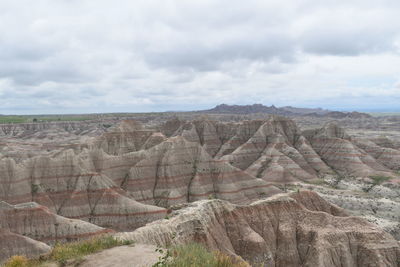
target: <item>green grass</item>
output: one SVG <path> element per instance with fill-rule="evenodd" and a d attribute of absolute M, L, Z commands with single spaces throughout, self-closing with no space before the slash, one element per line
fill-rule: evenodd
<path fill-rule="evenodd" d="M 312 180 L 306 180 L 303 182 L 307 184 L 318 185 L 326 185 L 328 184 L 325 180 L 321 179 L 314 179 Z"/>
<path fill-rule="evenodd" d="M 375 117 L 386 116 L 399 116 L 400 114 L 400 112 L 369 112 L 368 114 Z"/>
<path fill-rule="evenodd" d="M 62 121 L 83 121 L 95 119 L 87 116 L 52 116 L 50 117 L 39 117 L 36 119 L 40 122 L 45 122 Z"/>
<path fill-rule="evenodd" d="M 391 179 L 393 178 L 391 177 L 384 176 L 378 175 L 374 175 L 376 176 L 370 176 L 368 177 L 372 179 L 372 183 L 368 186 L 363 188 L 364 193 L 365 192 L 368 192 L 373 188 L 378 185 L 382 184 L 382 183 Z"/>
<path fill-rule="evenodd" d="M 4 267 L 27 267 L 34 266 L 29 264 L 29 260 L 26 257 L 17 255 L 12 257 L 4 264 Z"/>
<path fill-rule="evenodd" d="M 130 242 L 122 241 L 118 240 L 111 236 L 105 236 L 101 237 L 95 238 L 88 240 L 63 244 L 57 244 L 53 249 L 49 256 L 51 260 L 55 261 L 61 264 L 65 264 L 68 260 L 81 258 L 84 256 L 98 252 L 105 249 L 111 248 L 116 246 L 127 245 L 131 244 Z"/>
<path fill-rule="evenodd" d="M 390 177 L 377 175 L 375 176 L 369 176 L 369 179 L 370 177 L 373 181 L 373 185 L 379 185 L 386 181 L 390 180 L 392 178 Z"/>
<path fill-rule="evenodd" d="M 0 116 L 0 124 L 17 123 L 25 123 L 40 122 L 44 122 L 65 121 L 83 121 L 96 119 L 94 117 L 86 116 L 81 116 L 77 115 L 75 116 L 55 115 L 51 116 L 47 115 L 46 116 L 40 115 L 34 116 L 36 115 L 23 115 L 19 116 L 15 115 L 11 115 L 7 116 Z"/>
<path fill-rule="evenodd" d="M 9 116 L 0 116 L 0 124 L 15 123 L 24 123 L 28 122 L 28 118 L 25 116 L 15 116 L 11 115 Z"/>
<path fill-rule="evenodd" d="M 118 240 L 111 236 L 105 235 L 103 236 L 95 237 L 91 239 L 62 244 L 56 244 L 51 253 L 42 257 L 38 260 L 28 260 L 23 256 L 14 256 L 7 261 L 4 267 L 38 267 L 42 266 L 47 262 L 56 262 L 59 266 L 63 266 L 69 261 L 77 261 L 81 260 L 84 256 L 98 252 L 113 247 L 132 244 L 132 242 L 126 241 L 122 241 Z"/>
<path fill-rule="evenodd" d="M 196 243 L 192 243 L 190 244 L 182 245 L 174 247 L 166 251 L 160 249 L 156 250 L 164 254 L 159 259 L 159 261 L 152 267 L 201 267 L 205 266 L 210 267 L 249 267 L 250 265 L 238 259 L 235 259 L 219 252 L 212 252 L 208 251 L 205 247 L 200 244 Z"/>

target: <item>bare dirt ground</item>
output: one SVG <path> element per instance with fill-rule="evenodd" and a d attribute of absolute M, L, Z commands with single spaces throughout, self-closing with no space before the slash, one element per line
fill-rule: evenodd
<path fill-rule="evenodd" d="M 137 244 L 130 246 L 121 246 L 110 249 L 85 257 L 82 263 L 77 266 L 84 267 L 113 267 L 117 266 L 136 267 L 144 267 L 151 266 L 157 262 L 158 258 L 161 254 L 155 251 L 156 247 L 150 245 Z"/>

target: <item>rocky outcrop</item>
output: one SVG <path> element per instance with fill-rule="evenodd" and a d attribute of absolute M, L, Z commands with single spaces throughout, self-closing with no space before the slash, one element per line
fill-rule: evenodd
<path fill-rule="evenodd" d="M 166 139 L 162 134 L 156 133 L 152 130 L 145 129 L 141 123 L 137 121 L 133 120 L 125 120 L 120 123 L 108 129 L 105 133 L 98 137 L 94 140 L 92 145 L 97 148 L 99 148 L 111 155 L 120 155 L 125 154 L 131 152 L 138 151 L 142 149 L 147 149 L 159 143 L 160 143 Z"/>
<path fill-rule="evenodd" d="M 363 142 L 359 140 L 353 139 L 340 127 L 334 123 L 329 123 L 320 129 L 306 131 L 302 134 L 306 136 L 311 145 L 321 158 L 325 162 L 333 169 L 341 174 L 346 176 L 363 177 L 367 177 L 371 175 L 380 175 L 393 176 L 393 172 L 390 168 L 396 167 L 398 159 L 398 155 L 399 151 L 384 149 L 371 142 Z M 392 155 L 396 156 L 392 160 L 388 161 L 386 159 Z"/>
<path fill-rule="evenodd" d="M 6 132 L 0 144 L 0 216 L 0 228 L 4 235 L 21 245 L 21 254 L 37 255 L 46 250 L 44 244 L 78 239 L 109 231 L 131 231 L 165 217 L 171 211 L 187 205 L 187 209 L 179 211 L 171 219 L 151 224 L 134 232 L 134 239 L 143 240 L 147 239 L 154 244 L 178 243 L 196 240 L 229 253 L 239 255 L 252 262 L 267 261 L 273 265 L 347 266 L 367 264 L 391 265 L 398 256 L 398 248 L 394 246 L 389 236 L 363 220 L 348 216 L 346 211 L 323 200 L 318 195 L 308 192 L 258 201 L 282 192 L 274 185 L 294 183 L 286 187 L 338 180 L 330 186 L 341 186 L 340 179 L 366 182 L 369 187 L 359 189 L 365 194 L 381 190 L 382 198 L 379 203 L 387 202 L 383 197 L 391 197 L 391 202 L 379 207 L 373 204 L 371 213 L 392 223 L 397 219 L 398 177 L 400 154 L 397 144 L 386 138 L 367 139 L 355 138 L 332 122 L 321 128 L 302 132 L 293 120 L 272 115 L 269 119 L 224 123 L 207 119 L 188 121 L 176 119 L 161 125 L 152 124 L 150 128 L 131 120 L 126 120 L 114 126 L 94 127 L 71 123 L 40 126 L 20 126 Z M 340 195 L 326 198 L 346 209 L 346 203 Z M 363 201 L 353 207 L 367 210 L 370 202 Z M 397 236 L 398 231 L 392 227 L 388 231 Z M 203 201 L 216 198 L 225 201 Z M 67 143 L 57 142 L 65 137 Z M 364 255 L 369 261 L 363 261 Z M 59 133 L 60 139 L 54 138 Z"/>
<path fill-rule="evenodd" d="M 34 137 L 40 139 L 44 138 L 48 135 L 52 135 L 53 131 L 56 131 L 58 135 L 66 133 L 69 133 L 77 135 L 88 135 L 102 132 L 104 122 L 95 121 L 85 122 L 64 122 L 51 122 L 29 123 L 22 123 L 0 124 L 0 137 L 28 138 L 32 138 Z"/>
<path fill-rule="evenodd" d="M 356 145 L 374 158 L 375 158 L 377 162 L 390 169 L 395 170 L 400 170 L 400 150 L 397 149 L 384 147 L 377 144 L 372 141 L 364 139 L 353 139 L 353 143 L 357 144 Z"/>
<path fill-rule="evenodd" d="M 202 111 L 202 112 L 206 113 L 239 114 L 263 113 L 279 115 L 293 115 L 297 114 L 289 110 L 284 108 L 278 108 L 273 105 L 269 107 L 261 104 L 245 105 L 233 105 L 221 104 L 211 109 Z"/>
<path fill-rule="evenodd" d="M 258 201 L 250 205 L 236 206 L 227 202 L 218 200 L 208 201 L 199 201 L 180 211 L 173 217 L 168 220 L 157 221 L 130 233 L 117 233 L 116 237 L 152 244 L 165 246 L 171 244 L 178 244 L 196 241 L 204 244 L 211 249 L 217 249 L 232 255 L 238 255 L 255 265 L 264 264 L 271 266 L 397 266 L 400 259 L 400 248 L 397 241 L 377 227 L 360 218 L 354 217 L 340 217 L 326 212 L 307 209 L 301 202 L 302 199 L 307 199 L 311 193 L 306 191 L 306 196 L 300 196 L 297 201 L 288 195 L 277 195 L 265 200 Z M 326 209 L 325 204 L 313 204 L 313 209 Z M 314 201 L 323 201 L 315 195 Z"/>
<path fill-rule="evenodd" d="M 300 130 L 292 120 L 281 117 L 273 116 L 266 120 L 245 121 L 240 123 L 222 123 L 206 120 L 187 122 L 166 123 L 165 125 L 174 125 L 176 130 L 172 131 L 170 126 L 168 133 L 172 133 L 173 136 L 181 136 L 188 140 L 199 143 L 210 155 L 217 159 L 223 160 L 234 166 L 243 170 L 255 177 L 264 179 L 269 182 L 287 183 L 302 180 L 312 180 L 325 173 L 331 173 L 332 171 L 320 158 L 306 139 L 301 134 Z"/>
<path fill-rule="evenodd" d="M 164 217 L 167 211 L 162 208 L 142 204 L 127 196 L 125 191 L 118 187 L 108 177 L 97 172 L 93 171 L 91 158 L 87 157 L 86 153 L 76 155 L 72 150 L 68 150 L 53 158 L 44 156 L 33 158 L 18 164 L 11 159 L 4 159 L 0 161 L 0 199 L 12 204 L 28 202 L 33 201 L 49 208 L 52 212 L 66 217 L 84 220 L 101 226 L 108 227 L 118 230 L 136 228 L 150 221 Z"/>
<path fill-rule="evenodd" d="M 4 202 L 0 202 L 0 228 L 16 234 L 31 238 L 35 240 L 49 244 L 53 244 L 57 242 L 61 242 L 77 240 L 87 238 L 95 235 L 113 232 L 112 230 L 102 228 L 93 224 L 80 220 L 66 218 L 52 213 L 49 209 L 34 202 L 15 205 L 10 205 Z"/>
<path fill-rule="evenodd" d="M 100 148 L 94 147 L 80 151 L 66 150 L 52 156 L 39 156 L 19 162 L 6 158 L 0 160 L 0 199 L 13 204 L 34 201 L 49 208 L 52 212 L 66 217 L 84 220 L 101 226 L 119 230 L 136 228 L 150 221 L 164 217 L 167 211 L 154 205 L 168 207 L 172 205 L 210 198 L 219 198 L 238 203 L 245 203 L 280 192 L 277 188 L 240 170 L 221 160 L 213 159 L 198 143 L 190 142 L 179 136 L 166 139 L 160 134 L 153 133 L 146 139 L 136 143 L 144 145 L 151 143 L 149 149 L 115 155 L 110 155 Z M 136 131 L 138 125 L 123 123 L 120 137 Z M 116 148 L 123 144 L 118 141 Z M 136 140 L 128 143 L 135 144 Z"/>
<path fill-rule="evenodd" d="M 327 117 L 341 119 L 347 118 L 354 119 L 372 119 L 372 116 L 366 113 L 354 112 L 344 112 L 324 110 L 319 108 L 309 108 L 283 107 L 276 108 L 274 105 L 270 106 L 265 106 L 261 104 L 245 105 L 234 105 L 220 104 L 209 110 L 198 111 L 202 113 L 221 114 L 250 114 L 261 113 L 277 115 L 290 116 L 304 116 Z"/>
<path fill-rule="evenodd" d="M 34 258 L 40 255 L 48 253 L 52 248 L 44 243 L 43 243 L 21 235 L 16 234 L 6 230 L 0 228 L 0 264 L 4 263 L 7 259 L 15 255 L 21 255 L 25 256 L 29 258 Z"/>
<path fill-rule="evenodd" d="M 245 203 L 280 192 L 277 188 L 240 170 L 223 161 L 214 159 L 200 146 L 196 143 L 187 141 L 184 137 L 172 137 L 166 141 L 146 151 L 146 156 L 131 168 L 128 175 L 122 180 L 116 180 L 133 198 L 145 203 L 168 207 L 167 206 L 185 203 L 208 198 L 218 198 L 228 200 L 234 203 Z"/>

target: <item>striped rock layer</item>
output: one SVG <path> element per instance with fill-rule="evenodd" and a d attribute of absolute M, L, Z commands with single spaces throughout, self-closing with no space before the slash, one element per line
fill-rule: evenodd
<path fill-rule="evenodd" d="M 1 229 L 39 241 L 52 244 L 56 241 L 74 240 L 110 231 L 106 229 L 123 230 L 133 230 L 149 222 L 165 217 L 168 211 L 163 207 L 210 198 L 219 198 L 238 203 L 245 203 L 280 192 L 277 188 L 240 170 L 223 161 L 214 159 L 197 143 L 191 142 L 182 137 L 166 138 L 155 132 L 140 140 L 135 139 L 138 135 L 136 126 L 125 123 L 118 130 L 112 129 L 114 134 L 101 136 L 85 148 L 63 150 L 51 156 L 41 155 L 17 161 L 8 157 L 0 158 L 0 198 L 3 202 L 0 217 Z M 31 254 L 21 251 L 29 256 L 34 253 L 33 249 Z"/>
<path fill-rule="evenodd" d="M 121 231 L 131 231 L 148 223 L 165 217 L 171 206 L 207 199 L 217 198 L 236 204 L 246 204 L 282 192 L 271 184 L 312 180 L 330 173 L 349 174 L 354 176 L 393 175 L 393 171 L 399 169 L 399 149 L 386 140 L 360 140 L 349 137 L 344 130 L 331 123 L 323 128 L 312 131 L 301 132 L 293 121 L 282 117 L 272 117 L 267 120 L 246 121 L 239 123 L 223 123 L 206 120 L 187 122 L 173 120 L 162 125 L 159 132 L 153 129 L 148 129 L 136 122 L 126 120 L 93 138 L 93 133 L 80 124 L 65 124 L 65 132 L 85 135 L 85 130 L 91 133 L 86 142 L 75 145 L 70 144 L 47 148 L 50 153 L 36 153 L 34 149 L 29 156 L 13 157 L 8 154 L 0 155 L 0 219 L 0 237 L 13 238 L 21 245 L 21 252 L 29 256 L 43 252 L 47 247 L 43 243 L 52 244 L 58 240 L 64 241 L 77 239 L 112 230 Z M 53 132 L 55 128 L 50 124 L 42 126 L 34 124 L 22 126 L 3 126 L 2 135 L 19 137 L 39 135 L 40 131 Z M 22 152 L 36 146 L 38 150 L 46 148 L 33 143 L 25 146 Z"/>
<path fill-rule="evenodd" d="M 334 123 L 329 123 L 320 129 L 306 131 L 302 132 L 292 120 L 282 117 L 272 116 L 266 120 L 245 121 L 238 123 L 223 123 L 214 121 L 204 120 L 189 122 L 184 122 L 177 120 L 168 122 L 160 129 L 168 136 L 182 136 L 186 139 L 200 144 L 214 158 L 226 161 L 252 175 L 270 182 L 286 183 L 288 182 L 312 180 L 327 174 L 338 173 L 342 175 L 346 175 L 366 177 L 372 175 L 380 175 L 393 176 L 393 172 L 400 170 L 400 151 L 396 145 L 388 139 L 364 140 L 350 137 L 345 131 Z"/>
<path fill-rule="evenodd" d="M 358 217 L 348 217 L 338 208 L 329 204 L 314 193 L 308 192 L 301 192 L 296 196 L 281 194 L 246 205 L 237 206 L 225 201 L 216 200 L 195 202 L 168 220 L 157 221 L 131 232 L 115 234 L 118 238 L 162 246 L 167 246 L 171 244 L 183 244 L 195 241 L 203 243 L 210 249 L 216 249 L 228 254 L 240 256 L 254 266 L 315 266 L 334 267 L 339 266 L 397 266 L 400 259 L 400 248 L 399 243 L 381 229 Z"/>
<path fill-rule="evenodd" d="M 347 135 L 345 131 L 333 123 L 328 123 L 325 127 L 320 129 L 307 131 L 303 132 L 309 142 L 324 162 L 337 172 L 343 175 L 350 176 L 354 176 L 367 177 L 371 175 L 383 175 L 391 177 L 395 177 L 393 172 L 400 170 L 400 151 L 392 148 L 387 148 L 379 145 L 371 140 L 364 140 L 353 138 Z"/>
<path fill-rule="evenodd" d="M 54 245 L 57 242 L 65 242 L 79 240 L 91 237 L 97 235 L 115 232 L 113 230 L 100 227 L 90 223 L 75 219 L 71 219 L 55 214 L 45 207 L 33 202 L 14 205 L 12 205 L 0 200 L 0 265 L 10 257 L 14 255 L 22 255 L 28 257 L 36 257 L 43 254 L 48 253 L 51 249 L 50 245 Z"/>

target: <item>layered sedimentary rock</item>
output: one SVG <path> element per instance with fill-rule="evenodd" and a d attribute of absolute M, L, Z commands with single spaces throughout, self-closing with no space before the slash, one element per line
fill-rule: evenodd
<path fill-rule="evenodd" d="M 42 254 L 48 253 L 52 248 L 44 243 L 43 243 L 21 235 L 16 234 L 6 230 L 0 228 L 0 265 L 4 262 L 9 258 L 15 255 L 23 255 L 29 258 L 36 257 Z"/>
<path fill-rule="evenodd" d="M 394 148 L 392 148 L 381 146 L 374 142 L 370 140 L 367 140 L 353 139 L 353 142 L 360 148 L 373 157 L 377 160 L 377 162 L 390 169 L 396 170 L 400 170 L 400 150 L 398 150 Z"/>
<path fill-rule="evenodd" d="M 104 127 L 103 122 L 95 121 L 89 122 L 53 122 L 31 123 L 20 123 L 4 124 L 0 124 L 0 136 L 4 138 L 4 137 L 25 138 L 36 138 L 40 139 L 52 137 L 59 138 L 67 133 L 77 135 L 92 135 L 103 132 Z"/>
<path fill-rule="evenodd" d="M 148 150 L 145 157 L 131 168 L 128 175 L 121 181 L 121 185 L 133 198 L 146 203 L 166 206 L 195 201 L 200 199 L 213 198 L 218 198 L 228 200 L 234 203 L 247 203 L 252 200 L 278 193 L 280 190 L 260 179 L 255 178 L 239 169 L 232 166 L 223 161 L 214 159 L 200 146 L 196 143 L 187 141 L 184 137 L 174 137 Z"/>
<path fill-rule="evenodd" d="M 100 150 L 92 151 L 87 151 L 87 158 L 92 159 L 90 169 L 111 179 L 115 185 L 123 189 L 132 198 L 144 203 L 167 207 L 173 205 L 194 201 L 199 199 L 218 198 L 229 200 L 237 203 L 242 202 L 246 203 L 252 200 L 271 195 L 280 191 L 275 187 L 236 168 L 223 161 L 214 159 L 197 143 L 189 141 L 182 137 L 172 137 L 149 149 L 117 156 L 107 155 Z"/>
<path fill-rule="evenodd" d="M 70 218 L 82 219 L 98 225 L 115 229 L 132 229 L 145 224 L 145 223 L 165 216 L 166 210 L 158 207 L 142 204 L 126 196 L 126 192 L 117 186 L 106 176 L 94 171 L 90 168 L 92 160 L 84 153 L 76 155 L 72 150 L 68 150 L 53 158 L 44 156 L 36 157 L 18 164 L 7 158 L 0 161 L 0 199 L 12 204 L 28 202 L 36 202 L 47 207 L 54 213 Z"/>
<path fill-rule="evenodd" d="M 107 153 L 113 155 L 120 155 L 136 151 L 143 149 L 147 149 L 159 143 L 160 143 L 166 139 L 161 133 L 156 133 L 152 130 L 145 129 L 141 123 L 136 121 L 130 120 L 126 120 L 110 128 L 93 142 L 93 145 L 101 149 Z"/>
<path fill-rule="evenodd" d="M 52 213 L 49 209 L 34 202 L 15 205 L 11 205 L 4 202 L 0 202 L 0 228 L 11 232 L 17 234 L 31 238 L 35 240 L 49 244 L 53 244 L 56 242 L 62 242 L 83 239 L 95 235 L 113 232 L 112 230 L 102 228 L 93 224 L 84 221 L 73 219 L 69 219 Z"/>
<path fill-rule="evenodd" d="M 182 122 L 166 123 L 164 128 L 167 134 L 184 136 L 187 140 L 200 143 L 207 152 L 215 158 L 223 160 L 228 162 L 232 165 L 241 169 L 252 175 L 270 182 L 291 182 L 301 180 L 309 180 L 316 179 L 317 175 L 333 172 L 319 157 L 307 140 L 301 134 L 301 132 L 293 121 L 286 118 L 273 116 L 266 120 L 246 121 L 239 123 L 222 123 L 213 121 L 205 120 L 184 123 Z"/>
<path fill-rule="evenodd" d="M 307 138 L 314 149 L 325 162 L 336 171 L 343 175 L 352 176 L 358 176 L 365 177 L 376 174 L 379 174 L 391 176 L 392 168 L 397 168 L 399 159 L 399 151 L 392 149 L 385 149 L 371 142 L 353 140 L 346 133 L 344 130 L 333 123 L 328 123 L 325 127 L 315 130 L 310 130 L 303 133 Z M 395 157 L 387 162 L 387 159 L 391 157 L 391 155 Z"/>
<path fill-rule="evenodd" d="M 167 220 L 154 222 L 133 232 L 116 234 L 118 238 L 165 246 L 171 244 L 178 244 L 196 241 L 201 242 L 211 249 L 217 249 L 229 254 L 238 255 L 255 265 L 264 264 L 271 266 L 397 266 L 400 259 L 400 248 L 397 241 L 377 227 L 360 218 L 344 216 L 336 207 L 328 207 L 324 201 L 316 195 L 310 197 L 323 203 L 314 203 L 311 207 L 308 198 L 314 193 L 306 192 L 299 192 L 305 196 L 297 197 L 297 201 L 288 195 L 277 195 L 265 200 L 258 201 L 250 205 L 236 206 L 227 202 L 218 200 L 196 202 L 184 210 L 178 211 L 177 215 Z M 306 200 L 305 206 L 301 201 Z M 333 210 L 333 214 L 327 213 Z"/>
<path fill-rule="evenodd" d="M 328 124 L 323 128 L 302 132 L 292 120 L 274 116 L 264 120 L 243 121 L 238 123 L 225 123 L 204 119 L 191 121 L 173 120 L 161 125 L 152 124 L 151 129 L 129 119 L 116 125 L 89 127 L 78 123 L 37 126 L 21 126 L 2 129 L 4 137 L 0 145 L 0 200 L 4 201 L 0 208 L 0 228 L 3 234 L 21 245 L 21 251 L 29 256 L 41 254 L 47 247 L 41 241 L 51 244 L 56 240 L 64 241 L 82 238 L 113 229 L 119 231 L 131 231 L 148 223 L 165 217 L 170 210 L 175 210 L 185 203 L 216 198 L 228 201 L 213 201 L 190 205 L 188 209 L 172 219 L 177 225 L 166 223 L 154 224 L 153 234 L 139 230 L 134 237 L 140 239 L 146 237 L 158 244 L 195 240 L 205 242 L 210 247 L 232 252 L 254 262 L 266 259 L 277 266 L 301 264 L 305 265 L 348 266 L 365 263 L 359 258 L 370 253 L 371 263 L 390 265 L 399 249 L 390 245 L 389 237 L 363 220 L 347 217 L 347 212 L 321 199 L 315 194 L 305 193 L 248 204 L 282 192 L 272 184 L 323 181 L 316 178 L 349 177 L 354 180 L 370 181 L 371 185 L 365 191 L 377 189 L 371 175 L 381 175 L 393 189 L 390 196 L 396 203 L 396 172 L 399 168 L 400 154 L 398 144 L 386 138 L 366 139 L 352 137 L 335 124 Z M 65 133 L 66 143 L 51 140 L 60 129 L 62 137 Z M 389 219 L 395 209 L 389 206 L 384 219 Z M 281 251 L 289 251 L 290 261 L 286 261 Z M 338 196 L 336 203 L 346 208 Z M 381 250 L 377 244 L 379 239 L 383 240 Z M 177 236 L 178 228 L 186 230 Z M 312 247 L 308 254 L 304 246 Z"/>
<path fill-rule="evenodd" d="M 223 161 L 214 159 L 197 143 L 191 142 L 182 137 L 174 137 L 167 139 L 160 133 L 149 133 L 146 139 L 135 140 L 130 134 L 137 136 L 138 126 L 124 122 L 119 128 L 120 132 L 114 146 L 106 145 L 106 150 L 112 147 L 110 154 L 103 151 L 104 146 L 92 147 L 78 151 L 70 149 L 51 156 L 38 156 L 19 162 L 6 158 L 0 160 L 1 185 L 0 198 L 12 204 L 34 201 L 49 208 L 53 212 L 66 217 L 84 220 L 102 226 L 119 230 L 136 228 L 150 221 L 164 217 L 167 211 L 162 208 L 144 204 L 138 202 L 167 207 L 176 204 L 216 197 L 238 203 L 244 203 L 280 192 L 277 188 L 238 169 Z M 133 148 L 136 143 L 150 148 L 128 153 L 122 152 L 127 147 L 122 144 L 127 144 Z"/>
<path fill-rule="evenodd" d="M 199 143 L 208 153 L 216 159 L 224 160 L 254 176 L 272 182 L 279 182 L 283 183 L 299 181 L 306 181 L 337 172 L 341 175 L 345 175 L 367 177 L 371 175 L 383 175 L 390 176 L 400 168 L 400 152 L 395 143 L 390 140 L 382 138 L 374 140 L 370 140 L 350 137 L 345 130 L 339 127 L 334 123 L 329 123 L 320 129 L 301 131 L 297 126 L 294 121 L 287 118 L 276 116 L 272 116 L 266 120 L 245 121 L 238 123 L 223 123 L 206 119 L 188 122 L 176 120 L 165 123 L 161 129 L 167 136 L 181 136 L 188 140 Z"/>

